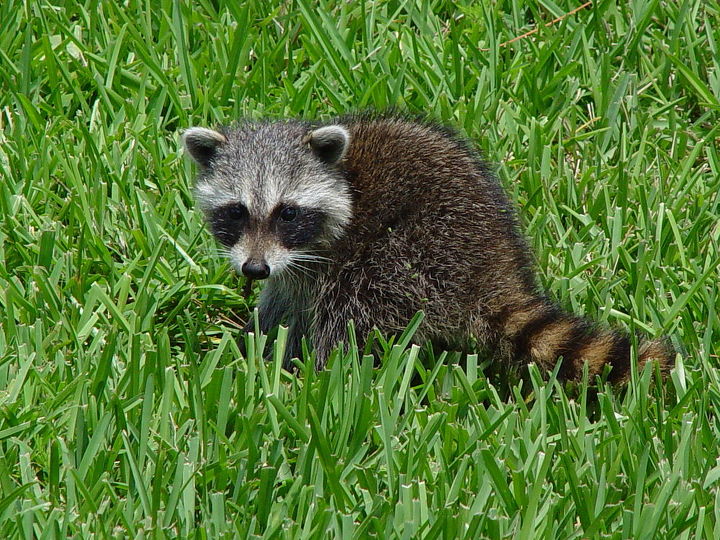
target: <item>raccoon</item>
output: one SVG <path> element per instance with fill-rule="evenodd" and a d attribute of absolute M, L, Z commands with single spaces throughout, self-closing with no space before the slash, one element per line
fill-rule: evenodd
<path fill-rule="evenodd" d="M 444 344 L 467 343 L 471 338 L 497 352 L 502 361 L 532 362 L 551 370 L 562 356 L 560 377 L 579 380 L 585 363 L 592 379 L 610 365 L 611 382 L 623 382 L 629 377 L 631 358 L 629 337 L 562 310 L 537 285 L 528 247 L 520 231 L 516 214 L 497 178 L 470 145 L 445 126 L 400 115 L 349 115 L 324 124 L 298 120 L 244 122 L 216 131 L 198 126 L 183 133 L 185 149 L 200 167 L 194 194 L 214 236 L 226 248 L 233 267 L 248 279 L 266 281 L 259 299 L 259 320 L 263 333 L 284 322 L 289 328 L 288 359 L 300 355 L 303 336 L 315 350 L 317 368 L 322 370 L 330 352 L 344 339 L 348 321 L 353 320 L 359 338 L 365 339 L 374 327 L 385 333 L 400 332 L 418 310 L 426 314 L 414 339 Z M 674 352 L 665 339 L 639 341 L 639 367 L 654 359 L 664 371 L 673 364 Z"/>

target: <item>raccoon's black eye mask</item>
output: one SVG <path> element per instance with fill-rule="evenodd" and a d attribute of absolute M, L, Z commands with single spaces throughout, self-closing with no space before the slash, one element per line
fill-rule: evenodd
<path fill-rule="evenodd" d="M 316 209 L 295 207 L 291 205 L 282 205 L 276 208 L 271 217 L 278 239 L 285 248 L 290 249 L 302 247 L 312 244 L 320 239 L 327 216 L 324 212 Z"/>

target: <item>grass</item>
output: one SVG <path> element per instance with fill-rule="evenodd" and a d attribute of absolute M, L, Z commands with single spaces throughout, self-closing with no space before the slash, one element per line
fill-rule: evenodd
<path fill-rule="evenodd" d="M 720 538 L 720 370 L 720 248 L 720 4 L 713 0 L 599 2 L 547 27 L 545 23 L 578 7 L 576 2 L 365 1 L 123 2 L 0 2 L 0 531 L 4 537 L 167 537 L 416 538 Z M 254 305 L 215 248 L 191 199 L 192 167 L 179 150 L 178 133 L 190 125 L 216 125 L 238 117 L 329 116 L 351 110 L 390 106 L 428 113 L 468 134 L 493 164 L 518 207 L 536 255 L 542 282 L 567 308 L 631 331 L 670 335 L 683 354 L 664 383 L 649 371 L 635 374 L 626 390 L 583 384 L 568 387 L 532 367 L 523 380 L 493 375 L 483 358 L 419 350 L 406 335 L 385 340 L 381 368 L 352 346 L 317 374 L 307 364 L 295 375 L 279 368 L 284 333 L 273 344 L 261 336 L 248 336 L 247 357 L 239 353 L 240 329 Z M 274 361 L 262 362 L 263 351 L 274 351 Z M 538 32 L 503 46 L 534 27 Z"/>

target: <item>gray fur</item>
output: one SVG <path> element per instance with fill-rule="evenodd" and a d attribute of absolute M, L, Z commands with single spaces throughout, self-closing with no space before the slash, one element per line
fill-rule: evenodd
<path fill-rule="evenodd" d="M 230 259 L 238 270 L 248 258 L 265 260 L 272 270 L 260 298 L 260 320 L 264 332 L 284 321 L 290 328 L 290 355 L 299 355 L 301 337 L 309 338 L 321 369 L 332 349 L 345 339 L 347 322 L 352 319 L 361 340 L 375 327 L 386 333 L 401 331 L 419 309 L 426 313 L 416 338 L 448 345 L 465 343 L 472 337 L 500 352 L 551 367 L 559 355 L 565 358 L 563 376 L 576 379 L 587 361 L 593 374 L 601 372 L 605 363 L 617 363 L 617 381 L 629 372 L 629 341 L 622 335 L 596 329 L 591 323 L 563 312 L 536 287 L 528 248 L 518 230 L 515 213 L 496 178 L 467 144 L 443 127 L 394 115 L 344 117 L 322 126 L 300 121 L 246 122 L 218 133 L 193 127 L 184 138 L 189 153 L 201 165 L 195 192 L 199 205 L 209 216 L 228 205 L 245 205 L 250 216 L 240 240 L 230 248 Z M 640 349 L 669 366 L 671 350 L 659 342 L 651 342 Z M 279 217 L 287 205 L 298 211 L 285 216 L 290 222 Z M 288 247 L 283 235 L 304 245 Z M 294 232 L 306 217 L 304 234 Z"/>

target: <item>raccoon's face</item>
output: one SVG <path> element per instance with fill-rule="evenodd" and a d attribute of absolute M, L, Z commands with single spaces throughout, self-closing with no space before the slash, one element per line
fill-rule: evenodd
<path fill-rule="evenodd" d="M 351 217 L 351 196 L 340 167 L 350 141 L 348 131 L 342 126 L 334 125 L 313 129 L 302 123 L 269 123 L 265 124 L 246 124 L 222 133 L 205 128 L 190 128 L 182 135 L 186 149 L 201 168 L 195 191 L 196 197 L 207 218 L 211 231 L 219 242 L 227 248 L 231 262 L 237 270 L 253 280 L 281 275 L 286 269 L 322 259 L 318 252 L 341 236 Z"/>

